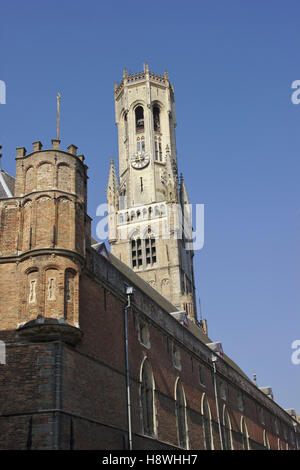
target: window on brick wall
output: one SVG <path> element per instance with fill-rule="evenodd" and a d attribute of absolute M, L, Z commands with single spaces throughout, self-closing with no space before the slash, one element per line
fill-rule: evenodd
<path fill-rule="evenodd" d="M 226 383 L 222 380 L 220 380 L 219 385 L 220 394 L 220 398 L 223 400 L 226 400 L 227 396 L 227 387 Z"/>
<path fill-rule="evenodd" d="M 263 408 L 260 408 L 259 412 L 260 416 L 260 420 L 261 424 L 263 424 L 264 426 L 265 422 L 265 417 Z"/>
<path fill-rule="evenodd" d="M 29 303 L 35 303 L 36 301 L 36 285 L 37 281 L 34 279 L 35 280 L 30 280 L 29 293 Z"/>
<path fill-rule="evenodd" d="M 240 391 L 238 391 L 237 396 L 237 405 L 239 410 L 242 411 L 244 410 L 244 400 L 243 393 Z"/>
<path fill-rule="evenodd" d="M 147 322 L 145 320 L 139 319 L 138 328 L 138 334 L 139 342 L 143 345 L 148 348 L 150 347 L 150 337 L 149 326 Z"/>
<path fill-rule="evenodd" d="M 149 362 L 146 358 L 142 366 L 141 379 L 140 393 L 141 397 L 141 401 L 142 421 L 143 433 L 151 436 L 155 435 L 155 414 L 154 391 L 154 380 L 152 370 Z"/>
<path fill-rule="evenodd" d="M 224 405 L 223 412 L 223 442 L 224 450 L 233 450 L 232 441 L 231 423 L 230 421 L 229 414 L 226 407 Z"/>
<path fill-rule="evenodd" d="M 173 344 L 173 361 L 174 367 L 175 367 L 180 370 L 181 370 L 181 356 L 180 351 L 178 347 L 174 342 Z"/>
<path fill-rule="evenodd" d="M 198 368 L 199 376 L 199 380 L 200 384 L 204 387 L 206 386 L 205 379 L 204 367 L 201 365 L 200 364 Z"/>
<path fill-rule="evenodd" d="M 178 442 L 180 447 L 187 449 L 188 447 L 187 423 L 186 410 L 186 401 L 184 391 L 179 379 L 176 386 L 175 405 L 176 416 L 177 420 Z"/>
<path fill-rule="evenodd" d="M 205 441 L 206 450 L 212 450 L 213 448 L 212 430 L 211 421 L 211 414 L 209 404 L 205 394 L 203 394 L 202 405 L 203 424 L 203 428 Z"/>
<path fill-rule="evenodd" d="M 268 450 L 270 450 L 270 446 L 268 436 L 266 430 L 264 430 L 263 433 L 263 439 L 264 447 Z"/>
<path fill-rule="evenodd" d="M 244 417 L 242 417 L 241 420 L 241 429 L 242 441 L 243 449 L 246 450 L 250 450 L 249 442 L 249 438 L 247 426 Z"/>

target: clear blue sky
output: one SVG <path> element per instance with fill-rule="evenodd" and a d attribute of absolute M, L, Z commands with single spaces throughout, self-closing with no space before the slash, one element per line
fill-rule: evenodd
<path fill-rule="evenodd" d="M 0 141 L 3 145 L 3 166 L 8 172 L 15 173 L 15 147 L 24 146 L 30 151 L 34 140 L 41 140 L 46 148 L 55 137 L 56 121 L 56 94 L 58 90 L 63 95 L 61 125 L 63 149 L 73 142 L 85 156 L 89 169 L 89 214 L 95 219 L 97 205 L 105 200 L 105 191 L 110 155 L 117 155 L 117 132 L 114 121 L 113 84 L 121 79 L 123 66 L 133 72 L 140 71 L 147 60 L 152 71 L 160 73 L 166 68 L 175 87 L 177 118 L 177 144 L 180 170 L 184 175 L 191 201 L 205 204 L 205 247 L 194 255 L 197 291 L 201 298 L 211 338 L 222 341 L 224 349 L 250 377 L 256 371 L 259 386 L 272 386 L 276 401 L 285 408 L 294 407 L 300 412 L 300 367 L 291 364 L 291 342 L 300 338 L 300 107 L 291 103 L 291 83 L 300 77 L 299 41 L 300 21 L 299 1 L 235 0 L 125 2 L 83 1 L 12 1 L 1 4 L 0 53 L 0 79 L 7 83 L 7 105 L 0 105 Z"/>

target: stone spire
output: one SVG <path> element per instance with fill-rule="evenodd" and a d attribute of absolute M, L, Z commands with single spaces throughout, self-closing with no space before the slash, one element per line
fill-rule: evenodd
<path fill-rule="evenodd" d="M 108 178 L 108 182 L 107 191 L 116 194 L 118 189 L 118 181 L 113 157 L 111 157 L 110 164 L 109 174 Z"/>
<path fill-rule="evenodd" d="M 180 198 L 182 206 L 185 204 L 189 204 L 189 199 L 186 187 L 182 173 L 180 175 Z"/>

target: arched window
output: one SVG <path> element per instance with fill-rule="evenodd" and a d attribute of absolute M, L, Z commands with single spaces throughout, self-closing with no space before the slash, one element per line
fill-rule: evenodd
<path fill-rule="evenodd" d="M 160 110 L 158 106 L 154 106 L 153 109 L 153 115 L 154 131 L 160 131 Z"/>
<path fill-rule="evenodd" d="M 142 246 L 141 239 L 139 238 L 133 238 L 131 241 L 131 251 L 132 263 L 132 267 L 134 268 L 138 267 L 138 268 L 142 266 L 143 262 L 142 251 Z"/>
<path fill-rule="evenodd" d="M 270 450 L 270 446 L 268 437 L 266 431 L 267 430 L 264 430 L 263 435 L 264 447 L 268 450 Z"/>
<path fill-rule="evenodd" d="M 208 450 L 212 450 L 213 448 L 212 434 L 211 421 L 211 415 L 210 408 L 208 402 L 208 401 L 205 395 L 203 395 L 202 407 L 203 421 L 203 428 L 205 440 L 206 449 Z"/>
<path fill-rule="evenodd" d="M 127 112 L 124 112 L 124 136 L 126 140 L 128 136 L 128 127 Z"/>
<path fill-rule="evenodd" d="M 225 406 L 224 405 L 223 414 L 223 440 L 224 450 L 232 450 L 232 444 L 231 425 L 229 415 L 227 410 Z"/>
<path fill-rule="evenodd" d="M 142 106 L 138 106 L 135 111 L 136 133 L 145 131 L 144 130 L 144 111 Z"/>
<path fill-rule="evenodd" d="M 241 427 L 242 441 L 243 449 L 246 450 L 250 450 L 249 443 L 249 437 L 247 428 L 246 423 L 244 417 L 242 417 L 241 422 Z"/>
<path fill-rule="evenodd" d="M 175 408 L 177 420 L 177 424 L 178 436 L 179 446 L 186 449 L 188 448 L 187 426 L 186 411 L 186 403 L 184 391 L 180 380 L 177 381 L 175 396 Z"/>
<path fill-rule="evenodd" d="M 142 239 L 136 236 L 132 237 L 131 242 L 131 254 L 132 268 L 139 268 L 143 266 L 150 267 L 157 262 L 156 253 L 156 241 L 155 236 L 151 232 L 150 228 L 146 234 L 143 234 Z M 141 216 L 141 213 L 138 214 Z"/>
<path fill-rule="evenodd" d="M 141 402 L 142 420 L 143 430 L 144 434 L 151 435 L 155 435 L 155 423 L 154 400 L 154 382 L 152 370 L 148 360 L 146 359 L 143 364 L 142 368 L 141 377 Z"/>
<path fill-rule="evenodd" d="M 148 236 L 145 239 L 145 248 L 146 262 L 147 266 L 156 263 L 156 242 L 155 238 L 152 234 L 148 232 Z"/>

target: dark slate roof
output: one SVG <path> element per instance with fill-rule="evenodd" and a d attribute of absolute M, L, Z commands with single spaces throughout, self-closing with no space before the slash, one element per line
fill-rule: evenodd
<path fill-rule="evenodd" d="M 14 192 L 15 178 L 10 175 L 3 170 L 0 170 L 0 199 L 11 197 L 14 195 Z"/>

